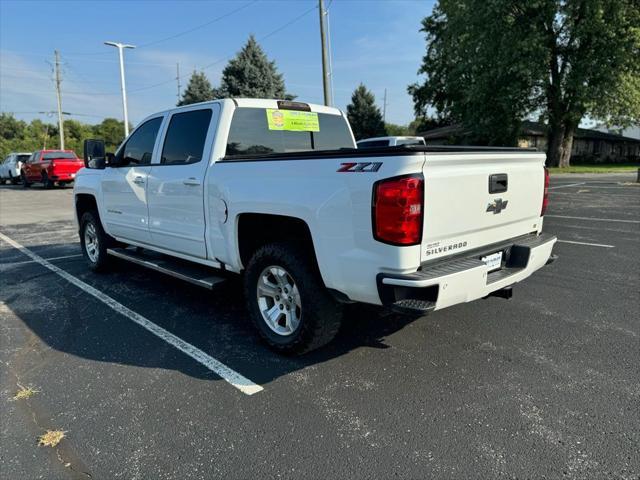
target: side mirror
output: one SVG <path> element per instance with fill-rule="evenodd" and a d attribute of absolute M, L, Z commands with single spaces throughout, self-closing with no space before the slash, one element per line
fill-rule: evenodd
<path fill-rule="evenodd" d="M 105 151 L 105 144 L 103 140 L 93 139 L 86 139 L 84 142 L 84 163 L 86 168 L 104 168 L 106 156 Z"/>

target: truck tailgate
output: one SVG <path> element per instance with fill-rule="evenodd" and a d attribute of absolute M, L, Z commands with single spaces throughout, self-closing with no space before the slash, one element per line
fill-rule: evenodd
<path fill-rule="evenodd" d="M 425 181 L 424 187 L 425 201 L 421 258 L 422 262 L 457 254 L 507 240 L 540 229 L 542 220 L 540 216 L 544 189 L 544 169 L 545 155 L 537 152 L 492 152 L 468 154 L 428 154 L 423 170 Z"/>
<path fill-rule="evenodd" d="M 53 159 L 52 161 L 54 166 L 53 168 L 55 175 L 71 174 L 75 173 L 84 166 L 83 160 L 61 159 Z"/>

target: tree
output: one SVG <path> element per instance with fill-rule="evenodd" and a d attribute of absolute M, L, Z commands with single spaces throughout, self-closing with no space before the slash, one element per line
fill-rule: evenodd
<path fill-rule="evenodd" d="M 7 154 L 14 151 L 27 152 L 47 148 L 53 149 L 58 148 L 58 124 L 45 123 L 39 119 L 34 119 L 29 123 L 17 119 L 10 113 L 0 113 L 0 159 L 5 158 Z M 111 118 L 106 118 L 100 124 L 94 125 L 85 124 L 76 120 L 68 119 L 64 120 L 65 138 L 65 148 L 74 150 L 78 154 L 82 156 L 84 140 L 90 138 L 99 138 L 105 140 L 107 151 L 115 151 L 124 138 L 124 122 Z"/>
<path fill-rule="evenodd" d="M 105 141 L 105 148 L 109 151 L 113 152 L 118 147 L 125 137 L 124 126 L 124 122 L 113 118 L 105 118 L 101 123 L 93 127 L 93 135 L 94 137 Z"/>
<path fill-rule="evenodd" d="M 270 61 L 252 34 L 241 51 L 225 67 L 222 74 L 221 86 L 216 93 L 217 98 L 234 97 L 292 99 L 296 97 L 287 93 L 282 75 L 278 72 L 274 61 Z"/>
<path fill-rule="evenodd" d="M 548 123 L 548 156 L 550 165 L 569 165 L 574 132 L 583 118 L 588 117 L 624 125 L 640 120 L 640 11 L 635 0 L 532 0 L 525 2 L 514 0 L 441 0 L 422 24 L 422 31 L 426 33 L 427 49 L 419 73 L 428 76 L 423 83 L 409 86 L 417 115 L 424 116 L 430 107 L 435 107 L 439 117 L 462 125 L 475 143 L 515 145 L 523 119 L 530 115 L 542 116 Z"/>
<path fill-rule="evenodd" d="M 351 98 L 351 102 L 347 107 L 347 116 L 356 139 L 358 140 L 371 137 L 382 136 L 386 134 L 385 127 L 380 110 L 375 104 L 375 96 L 361 83 L 355 90 Z"/>
<path fill-rule="evenodd" d="M 187 105 L 200 102 L 208 101 L 216 98 L 216 93 L 204 72 L 193 71 L 186 89 L 183 94 L 181 99 L 177 104 L 178 106 Z"/>
<path fill-rule="evenodd" d="M 399 125 L 387 122 L 385 122 L 385 130 L 387 135 L 394 136 L 404 136 L 413 135 L 415 132 L 412 131 L 408 125 Z"/>

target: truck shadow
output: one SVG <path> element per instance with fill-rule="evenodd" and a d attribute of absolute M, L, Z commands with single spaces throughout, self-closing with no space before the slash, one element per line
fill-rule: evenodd
<path fill-rule="evenodd" d="M 385 338 L 412 322 L 415 318 L 394 314 L 379 308 L 357 304 L 346 306 L 343 326 L 335 341 L 323 348 L 300 357 L 286 357 L 272 352 L 257 337 L 245 311 L 239 278 L 233 277 L 212 292 L 123 261 L 117 261 L 112 272 L 100 276 L 88 271 L 81 256 L 52 262 L 57 266 L 210 355 L 258 384 L 265 385 L 280 377 L 309 366 L 325 362 L 360 348 L 386 349 Z M 0 301 L 34 334 L 50 348 L 88 360 L 157 369 L 172 369 L 197 378 L 219 380 L 218 376 L 103 303 L 36 262 L 8 267 L 0 265 Z M 45 258 L 54 257 L 50 253 L 69 250 L 74 245 L 66 242 L 29 246 L 30 250 Z M 0 250 L 1 262 L 7 262 L 6 255 L 12 251 L 4 245 Z M 11 262 L 18 260 L 11 254 Z"/>

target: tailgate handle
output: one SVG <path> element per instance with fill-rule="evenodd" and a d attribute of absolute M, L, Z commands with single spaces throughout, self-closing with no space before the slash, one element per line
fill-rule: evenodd
<path fill-rule="evenodd" d="M 507 174 L 492 174 L 489 178 L 489 194 L 506 192 L 508 188 L 508 178 Z"/>

